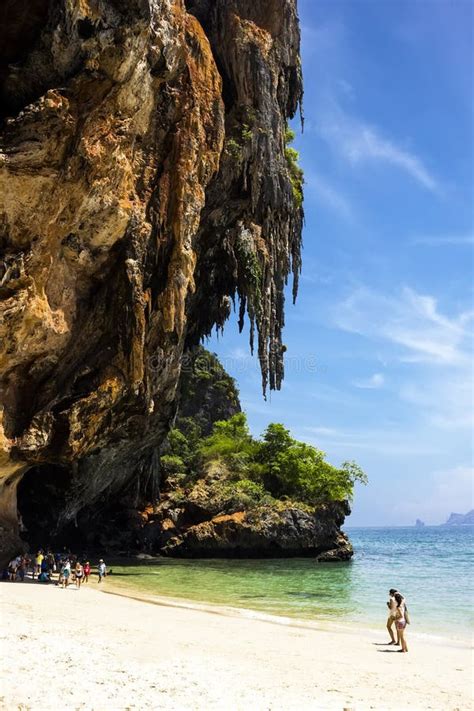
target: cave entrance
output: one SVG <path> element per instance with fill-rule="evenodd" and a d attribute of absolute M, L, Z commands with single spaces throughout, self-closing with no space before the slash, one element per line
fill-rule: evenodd
<path fill-rule="evenodd" d="M 24 61 L 36 45 L 43 29 L 47 22 L 52 0 L 3 0 L 0 7 L 0 96 L 1 102 L 0 117 L 13 115 L 30 100 L 29 94 L 35 95 L 33 83 L 29 86 L 17 86 L 17 75 Z"/>
<path fill-rule="evenodd" d="M 50 464 L 36 466 L 27 471 L 18 486 L 17 495 L 17 506 L 23 525 L 23 529 L 20 533 L 21 537 L 34 547 L 44 547 L 58 541 L 58 525 L 59 515 L 63 511 L 72 476 L 71 469 L 62 466 Z"/>

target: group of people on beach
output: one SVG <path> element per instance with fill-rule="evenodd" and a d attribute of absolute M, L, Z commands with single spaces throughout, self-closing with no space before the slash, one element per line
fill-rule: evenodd
<path fill-rule="evenodd" d="M 389 599 L 386 603 L 389 611 L 387 622 L 387 627 L 391 640 L 388 645 L 401 645 L 400 652 L 408 652 L 407 642 L 405 637 L 406 627 L 410 622 L 405 597 L 397 590 L 393 588 L 389 590 Z M 396 638 L 393 628 L 395 624 Z"/>
<path fill-rule="evenodd" d="M 78 589 L 83 582 L 88 583 L 92 570 L 90 562 L 83 557 L 81 558 L 70 552 L 54 553 L 50 550 L 39 549 L 35 555 L 31 557 L 27 554 L 21 554 L 12 559 L 7 568 L 3 570 L 2 579 L 14 582 L 23 582 L 27 579 L 36 580 L 41 583 L 54 583 L 65 589 L 72 581 Z M 99 584 L 107 576 L 107 566 L 102 558 L 97 565 L 98 580 Z M 53 578 L 57 575 L 57 581 Z"/>

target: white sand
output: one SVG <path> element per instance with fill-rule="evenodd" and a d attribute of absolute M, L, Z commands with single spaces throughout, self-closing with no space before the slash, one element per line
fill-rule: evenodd
<path fill-rule="evenodd" d="M 199 610 L 154 604 L 105 593 L 111 587 L 107 581 L 100 591 L 95 580 L 79 591 L 35 584 L 5 583 L 0 585 L 1 621 L 1 647 L 0 707 L 6 709 L 184 709 L 188 710 L 333 709 L 431 709 L 467 711 L 472 708 L 472 650 L 467 647 L 431 642 L 408 632 L 409 654 L 399 654 L 382 645 L 386 634 L 363 633 L 359 636 L 350 631 L 308 629 Z"/>

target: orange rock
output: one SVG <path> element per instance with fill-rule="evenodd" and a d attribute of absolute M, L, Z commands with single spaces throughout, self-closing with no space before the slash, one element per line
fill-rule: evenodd
<path fill-rule="evenodd" d="M 241 524 L 244 520 L 247 514 L 243 511 L 240 512 L 236 512 L 232 514 L 222 515 L 214 517 L 211 520 L 212 523 L 225 523 L 233 521 L 233 522 Z"/>

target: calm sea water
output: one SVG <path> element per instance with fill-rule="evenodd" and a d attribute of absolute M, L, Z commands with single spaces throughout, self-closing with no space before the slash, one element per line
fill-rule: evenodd
<path fill-rule="evenodd" d="M 306 559 L 260 560 L 162 560 L 153 564 L 114 566 L 113 585 L 157 595 L 248 609 L 273 615 L 323 621 L 380 626 L 386 618 L 386 602 L 388 589 L 395 586 L 406 595 L 412 623 L 409 631 L 463 639 L 472 634 L 474 622 L 473 608 L 474 596 L 474 527 L 450 528 L 426 527 L 422 528 L 363 528 L 347 530 L 356 550 L 352 562 L 318 564 Z"/>

